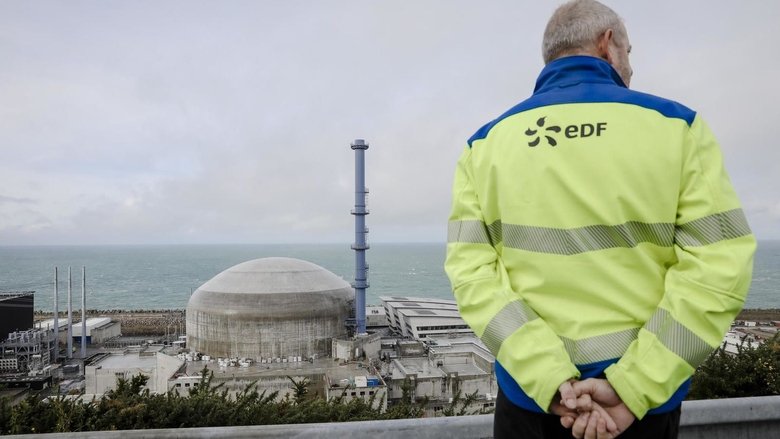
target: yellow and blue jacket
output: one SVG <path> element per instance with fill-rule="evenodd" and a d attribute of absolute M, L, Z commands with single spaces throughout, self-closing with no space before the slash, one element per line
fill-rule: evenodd
<path fill-rule="evenodd" d="M 675 409 L 686 395 L 693 370 L 721 343 L 723 335 L 742 306 L 750 284 L 755 241 L 724 168 L 719 146 L 705 123 L 694 111 L 672 101 L 628 89 L 609 63 L 595 57 L 573 56 L 550 62 L 539 75 L 534 94 L 471 136 L 456 168 L 445 266 L 462 317 L 496 356 L 496 375 L 500 388 L 513 403 L 530 410 L 546 411 L 559 385 L 567 379 L 605 376 L 636 417 Z"/>

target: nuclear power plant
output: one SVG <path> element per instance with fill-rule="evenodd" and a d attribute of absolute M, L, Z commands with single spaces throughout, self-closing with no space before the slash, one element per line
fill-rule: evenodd
<path fill-rule="evenodd" d="M 309 380 L 311 393 L 327 398 L 363 399 L 382 409 L 404 397 L 425 398 L 429 415 L 441 410 L 458 394 L 477 392 L 481 408 L 490 409 L 497 389 L 493 375 L 495 358 L 462 320 L 452 300 L 409 298 L 403 292 L 379 298 L 382 304 L 366 305 L 366 291 L 369 287 L 367 207 L 365 177 L 365 157 L 369 144 L 358 138 L 349 145 L 355 153 L 355 169 L 354 240 L 349 248 L 355 253 L 355 275 L 351 283 L 315 263 L 288 257 L 272 257 L 250 260 L 225 269 L 201 285 L 189 296 L 184 321 L 186 334 L 172 340 L 169 331 L 177 322 L 165 321 L 165 338 L 121 336 L 121 326 L 107 317 L 86 319 L 86 269 L 82 268 L 81 330 L 73 325 L 71 270 L 68 270 L 67 319 L 59 320 L 58 275 L 55 267 L 53 320 L 37 322 L 46 339 L 12 333 L 0 366 L 7 369 L 48 368 L 59 376 L 74 376 L 67 371 L 83 371 L 83 382 L 77 376 L 61 388 L 86 390 L 85 399 L 115 388 L 117 376 L 126 378 L 141 373 L 151 378 L 147 388 L 153 393 L 178 392 L 197 386 L 204 367 L 214 373 L 212 382 L 235 394 L 254 384 L 261 391 L 277 392 L 278 398 L 285 398 L 293 392 L 292 380 Z M 67 345 L 62 366 L 57 362 L 58 341 Z M 74 342 L 81 343 L 81 358 L 73 358 Z M 32 320 L 32 302 L 30 298 L 29 314 L 25 318 Z M 21 299 L 8 297 L 0 305 Z M 44 346 L 33 352 L 28 345 Z M 6 318 L 5 325 L 19 325 Z M 38 355 L 41 349 L 47 350 L 47 355 Z"/>
<path fill-rule="evenodd" d="M 358 336 L 366 336 L 366 303 L 365 294 L 368 287 L 368 266 L 365 253 L 369 249 L 365 219 L 368 214 L 365 181 L 365 153 L 369 146 L 363 139 L 357 139 L 349 145 L 355 152 L 355 206 L 351 213 L 355 218 L 355 240 L 351 247 L 356 256 L 354 283 L 351 285 L 333 273 L 313 263 L 296 259 L 277 257 L 248 261 L 227 269 L 199 287 L 190 298 L 186 314 L 187 346 L 192 350 L 214 357 L 265 359 L 286 358 L 304 359 L 329 355 L 333 352 L 332 341 L 345 338 L 348 328 Z"/>
<path fill-rule="evenodd" d="M 290 390 L 289 376 L 308 379 L 315 387 L 312 391 L 325 397 L 333 395 L 368 399 L 379 395 L 381 406 L 403 397 L 405 383 L 411 383 L 411 395 L 429 397 L 431 414 L 439 410 L 458 392 L 479 392 L 483 408 L 490 408 L 497 389 L 493 377 L 494 357 L 464 323 L 451 300 L 418 299 L 401 296 L 381 297 L 382 305 L 366 307 L 369 269 L 366 259 L 368 229 L 364 220 L 368 214 L 365 181 L 365 154 L 369 144 L 357 138 L 350 146 L 355 152 L 355 205 L 351 212 L 355 219 L 354 242 L 350 248 L 355 251 L 355 278 L 351 285 L 333 273 L 313 263 L 297 259 L 276 257 L 252 260 L 228 268 L 203 284 L 191 295 L 186 312 L 186 342 L 189 353 L 179 355 L 186 363 L 186 373 L 171 380 L 173 388 L 190 386 L 204 366 L 214 371 L 216 380 L 232 392 L 238 392 L 253 382 L 260 389 L 288 394 Z"/>

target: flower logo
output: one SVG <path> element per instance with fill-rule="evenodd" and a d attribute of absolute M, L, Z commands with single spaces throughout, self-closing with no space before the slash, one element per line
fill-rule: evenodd
<path fill-rule="evenodd" d="M 535 147 L 540 144 L 541 136 L 537 134 L 538 130 L 529 128 L 524 132 L 529 137 L 533 136 L 537 136 L 534 139 L 528 142 L 528 147 Z M 555 125 L 544 128 L 545 122 L 546 116 L 538 119 L 536 124 L 539 129 L 545 128 L 544 131 L 558 133 L 562 130 L 560 127 Z M 544 135 L 549 145 L 553 147 L 557 145 L 557 140 L 549 135 Z"/>

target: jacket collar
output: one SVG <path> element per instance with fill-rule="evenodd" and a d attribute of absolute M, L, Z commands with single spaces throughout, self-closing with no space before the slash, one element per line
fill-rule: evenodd
<path fill-rule="evenodd" d="M 607 62 L 599 58 L 590 56 L 568 56 L 553 61 L 546 65 L 538 77 L 533 94 L 544 92 L 559 87 L 568 87 L 583 83 L 611 84 L 626 88 L 625 84 L 612 66 Z"/>

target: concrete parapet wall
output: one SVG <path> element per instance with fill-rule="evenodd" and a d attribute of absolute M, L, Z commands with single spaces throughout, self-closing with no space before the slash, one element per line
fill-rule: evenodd
<path fill-rule="evenodd" d="M 492 414 L 478 416 L 446 417 L 384 421 L 373 421 L 341 423 L 225 427 L 182 429 L 137 430 L 132 431 L 60 433 L 56 434 L 36 434 L 4 437 L 24 439 L 90 439 L 105 438 L 109 439 L 126 438 L 130 439 L 153 438 L 202 438 L 206 439 L 249 438 L 271 439 L 337 437 L 341 439 L 355 439 L 369 437 L 373 439 L 398 438 L 447 439 L 456 438 L 492 438 Z M 679 439 L 727 439 L 780 438 L 780 396 L 694 401 L 684 401 Z"/>

